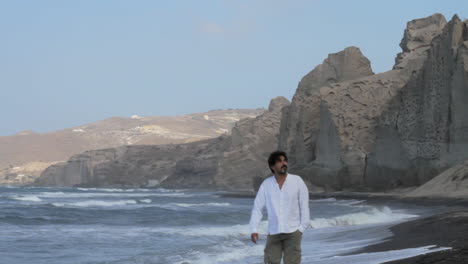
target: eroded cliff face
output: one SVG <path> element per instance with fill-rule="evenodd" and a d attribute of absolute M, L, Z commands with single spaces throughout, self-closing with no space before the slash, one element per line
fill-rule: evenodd
<path fill-rule="evenodd" d="M 216 176 L 216 184 L 220 187 L 226 189 L 251 189 L 255 179 L 260 179 L 272 173 L 268 167 L 267 161 L 269 154 L 277 149 L 282 110 L 291 103 L 284 97 L 278 97 L 271 100 L 268 110 L 263 114 L 255 118 L 247 119 L 242 120 L 235 125 L 232 131 L 232 135 L 229 148 L 223 153 L 223 157 L 219 165 L 219 170 Z"/>
<path fill-rule="evenodd" d="M 153 146 L 128 146 L 99 150 L 88 151 L 74 156 L 66 162 L 54 165 L 45 170 L 33 185 L 46 186 L 74 186 L 97 187 L 151 187 L 158 186 L 167 179 L 171 178 L 166 185 L 171 187 L 190 188 L 206 187 L 214 184 L 213 178 L 217 163 L 225 146 L 225 135 L 217 138 L 193 143 Z M 186 177 L 189 173 L 190 177 Z"/>
<path fill-rule="evenodd" d="M 179 144 L 214 138 L 224 134 L 228 134 L 236 122 L 244 118 L 253 118 L 263 113 L 265 109 L 230 109 L 226 110 L 215 110 L 207 112 L 178 116 L 150 116 L 142 117 L 134 115 L 130 118 L 114 117 L 76 127 L 69 128 L 42 134 L 31 131 L 24 131 L 11 136 L 0 136 L 0 184 L 22 185 L 31 183 L 52 163 L 62 162 L 68 160 L 74 155 L 88 150 L 112 148 L 127 145 L 150 145 Z"/>
<path fill-rule="evenodd" d="M 468 107 L 468 25 L 455 16 L 448 24 L 442 15 L 437 14 L 408 22 L 401 44 L 402 52 L 398 54 L 392 71 L 373 75 L 369 62 L 356 47 L 351 47 L 330 56 L 302 79 L 290 105 L 285 98 L 273 98 L 268 111 L 260 116 L 239 121 L 232 130 L 232 135 L 190 144 L 155 146 L 135 146 L 89 152 L 76 156 L 66 163 L 50 167 L 37 182 L 48 185 L 125 186 L 161 186 L 173 188 L 202 188 L 251 189 L 255 181 L 271 174 L 265 162 L 269 153 L 277 149 L 286 150 L 289 154 L 291 172 L 302 176 L 312 187 L 319 186 L 326 190 L 383 190 L 424 184 L 446 168 L 468 159 Z"/>
<path fill-rule="evenodd" d="M 286 151 L 289 155 L 290 165 L 293 168 L 301 168 L 310 162 L 316 159 L 316 152 L 315 152 L 320 119 L 320 105 L 321 99 L 320 88 L 327 85 L 335 83 L 359 78 L 373 74 L 368 58 L 364 57 L 359 49 L 355 47 L 350 47 L 340 52 L 329 55 L 322 64 L 313 69 L 310 73 L 303 77 L 299 84 L 290 106 L 283 109 L 280 133 L 279 149 Z"/>
<path fill-rule="evenodd" d="M 129 146 L 99 150 L 89 151 L 74 156 L 66 162 L 57 164 L 50 167 L 36 180 L 35 185 L 58 186 L 128 187 L 152 187 L 159 186 L 169 188 L 212 188 L 235 189 L 252 189 L 254 177 L 263 177 L 269 172 L 266 160 L 270 152 L 276 150 L 278 143 L 279 128 L 282 108 L 290 103 L 283 97 L 277 97 L 271 101 L 269 109 L 256 118 L 247 118 L 240 121 L 234 126 L 231 136 L 225 135 L 213 139 L 185 144 L 180 144 L 153 146 Z"/>
<path fill-rule="evenodd" d="M 425 51 L 426 58 L 420 70 L 412 73 L 407 83 L 396 95 L 391 101 L 387 110 L 380 116 L 377 127 L 375 148 L 369 156 L 366 184 L 375 188 L 379 189 L 410 185 L 420 185 L 431 179 L 445 169 L 467 159 L 468 155 L 468 92 L 468 72 L 467 68 L 468 56 L 467 50 L 468 44 L 467 25 L 456 16 L 447 23 Z"/>
<path fill-rule="evenodd" d="M 447 24 L 443 15 L 437 14 L 426 18 L 409 21 L 401 45 L 403 52 L 397 56 L 394 69 L 384 73 L 338 83 L 327 84 L 319 87 L 315 100 L 308 109 L 314 109 L 319 105 L 319 114 L 311 115 L 280 136 L 280 147 L 298 155 L 297 149 L 304 148 L 311 153 L 301 156 L 304 160 L 296 159 L 293 170 L 312 183 L 333 190 L 349 189 L 354 190 L 379 190 L 410 186 L 420 185 L 432 178 L 444 169 L 466 159 L 468 155 L 466 125 L 468 124 L 466 104 L 468 103 L 467 61 L 467 25 L 456 16 Z M 290 134 L 302 134 L 295 131 L 304 127 L 308 123 L 318 124 L 309 137 L 291 139 Z M 291 123 L 292 116 L 286 116 L 284 122 Z M 303 92 L 299 88 L 295 96 Z"/>

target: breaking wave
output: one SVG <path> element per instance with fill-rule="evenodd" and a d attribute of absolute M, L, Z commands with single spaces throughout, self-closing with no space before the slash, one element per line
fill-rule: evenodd
<path fill-rule="evenodd" d="M 217 227 L 194 227 L 172 228 L 162 228 L 155 231 L 159 233 L 170 234 L 178 234 L 186 236 L 195 236 L 199 237 L 206 236 L 236 237 L 241 236 L 250 236 L 250 229 L 248 224 L 244 225 L 223 226 Z M 259 232 L 265 234 L 267 231 L 267 221 L 261 221 L 259 228 Z"/>
<path fill-rule="evenodd" d="M 417 217 L 417 215 L 393 212 L 390 208 L 385 206 L 385 207 L 379 209 L 374 207 L 369 210 L 370 211 L 364 212 L 347 214 L 331 218 L 318 218 L 312 219 L 310 224 L 312 228 L 322 228 L 338 226 L 348 226 L 353 225 L 372 224 L 399 221 L 411 218 Z"/>
<path fill-rule="evenodd" d="M 205 203 L 197 204 L 179 203 L 175 203 L 174 205 L 182 207 L 189 207 L 206 206 L 229 206 L 232 204 L 228 203 Z"/>
<path fill-rule="evenodd" d="M 28 201 L 39 202 L 43 201 L 37 196 L 33 195 L 30 195 L 26 196 L 17 196 L 9 197 L 12 199 L 22 201 Z"/>
<path fill-rule="evenodd" d="M 151 196 L 160 197 L 191 197 L 183 193 L 145 193 L 101 193 L 97 192 L 75 193 L 53 192 L 41 192 L 36 196 L 46 198 L 78 198 L 101 197 L 147 197 Z"/>
<path fill-rule="evenodd" d="M 51 203 L 53 206 L 58 207 L 103 207 L 120 206 L 136 204 L 139 203 L 135 200 L 129 200 L 109 201 L 91 200 L 87 200 L 87 201 L 78 202 L 64 203 Z"/>

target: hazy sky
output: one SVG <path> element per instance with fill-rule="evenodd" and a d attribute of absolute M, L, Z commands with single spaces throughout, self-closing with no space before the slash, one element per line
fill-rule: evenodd
<path fill-rule="evenodd" d="M 369 58 L 375 73 L 391 70 L 407 21 L 440 12 L 449 20 L 456 13 L 464 20 L 468 15 L 468 1 L 407 1 L 370 1 L 234 0 L 157 0 L 153 1 L 81 0 L 32 1 L 12 0 L 0 0 L 0 87 L 1 91 L 0 116 L 0 137 L 28 129 L 45 132 L 84 124 L 113 116 L 150 115 L 177 115 L 218 109 L 267 107 L 271 98 L 281 95 L 291 99 L 301 78 L 326 58 L 329 53 L 337 52 L 348 46 L 357 46 Z"/>

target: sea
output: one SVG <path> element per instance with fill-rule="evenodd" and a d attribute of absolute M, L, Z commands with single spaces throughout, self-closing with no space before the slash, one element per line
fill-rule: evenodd
<path fill-rule="evenodd" d="M 180 264 L 200 264 L 223 263 L 227 264 L 262 263 L 267 231 L 266 217 L 260 226 L 260 240 L 257 245 L 250 241 L 249 220 L 254 198 L 241 198 L 231 197 L 224 192 L 183 190 L 152 189 L 67 188 L 9 187 L 0 187 L 0 263 L 11 264 L 24 263 L 51 264 L 77 263 L 97 264 L 111 263 L 120 264 L 143 263 Z M 302 263 L 341 264 L 346 263 L 361 264 L 380 263 L 441 250 L 430 244 L 423 247 L 372 253 L 352 254 L 365 246 L 384 241 L 393 234 L 388 229 L 395 224 L 433 214 L 441 208 L 404 204 L 394 202 L 378 205 L 363 200 L 328 198 L 310 200 L 310 227 L 303 233 L 302 250 Z"/>

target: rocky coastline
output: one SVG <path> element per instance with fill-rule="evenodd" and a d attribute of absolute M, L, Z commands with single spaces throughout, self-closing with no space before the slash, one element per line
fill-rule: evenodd
<path fill-rule="evenodd" d="M 452 249 L 388 263 L 468 263 L 468 242 L 463 236 L 468 233 L 468 147 L 468 107 L 468 21 L 463 21 L 456 15 L 448 21 L 440 13 L 408 22 L 400 44 L 402 52 L 397 54 L 394 67 L 387 72 L 374 74 L 369 61 L 357 47 L 349 47 L 339 52 L 331 54 L 320 64 L 302 78 L 291 102 L 281 96 L 271 100 L 268 110 L 256 117 L 241 120 L 235 124 L 230 135 L 191 143 L 150 146 L 130 146 L 90 151 L 76 155 L 66 162 L 53 165 L 44 171 L 34 184 L 42 186 L 130 187 L 197 188 L 231 190 L 237 192 L 223 194 L 232 197 L 252 197 L 260 182 L 270 173 L 266 165 L 267 156 L 272 150 L 281 149 L 289 153 L 291 173 L 301 175 L 311 191 L 311 197 L 359 198 L 374 203 L 388 203 L 394 201 L 419 204 L 452 206 L 456 210 L 396 225 L 391 228 L 393 235 L 388 241 L 365 248 L 362 253 L 432 245 Z"/>
<path fill-rule="evenodd" d="M 365 253 L 382 252 L 396 250 L 429 246 L 436 248 L 450 248 L 448 249 L 417 256 L 411 258 L 385 262 L 384 264 L 461 264 L 468 263 L 468 239 L 465 234 L 468 234 L 468 197 L 464 198 L 410 197 L 406 196 L 403 192 L 384 193 L 342 192 L 335 192 L 331 193 L 310 193 L 310 199 L 322 199 L 326 198 L 347 199 L 363 200 L 366 204 L 386 206 L 393 203 L 433 207 L 444 207 L 443 212 L 394 225 L 390 229 L 392 235 L 382 242 L 368 246 L 362 249 L 347 254 L 351 255 Z M 237 198 L 253 198 L 256 194 L 252 192 L 229 192 L 222 195 L 226 197 Z"/>
<path fill-rule="evenodd" d="M 465 175 L 468 157 L 466 131 L 468 116 L 464 107 L 468 101 L 468 21 L 462 21 L 455 15 L 448 23 L 443 15 L 436 14 L 408 22 L 400 45 L 403 51 L 397 55 L 393 69 L 374 75 L 369 61 L 357 47 L 349 47 L 339 52 L 331 54 L 320 64 L 302 78 L 291 102 L 282 96 L 272 99 L 268 110 L 256 117 L 243 119 L 234 124 L 231 134 L 193 143 L 149 146 L 139 145 L 88 151 L 74 156 L 66 162 L 55 164 L 44 171 L 33 184 L 43 186 L 77 186 L 122 187 L 207 188 L 233 190 L 253 190 L 269 173 L 265 161 L 270 152 L 277 149 L 285 150 L 290 156 L 290 172 L 302 176 L 311 189 L 323 192 L 349 191 L 354 192 L 386 192 L 394 190 L 420 187 L 408 196 L 426 196 L 454 194 L 455 197 L 468 195 L 468 179 Z M 439 182 L 445 182 L 442 189 Z"/>

